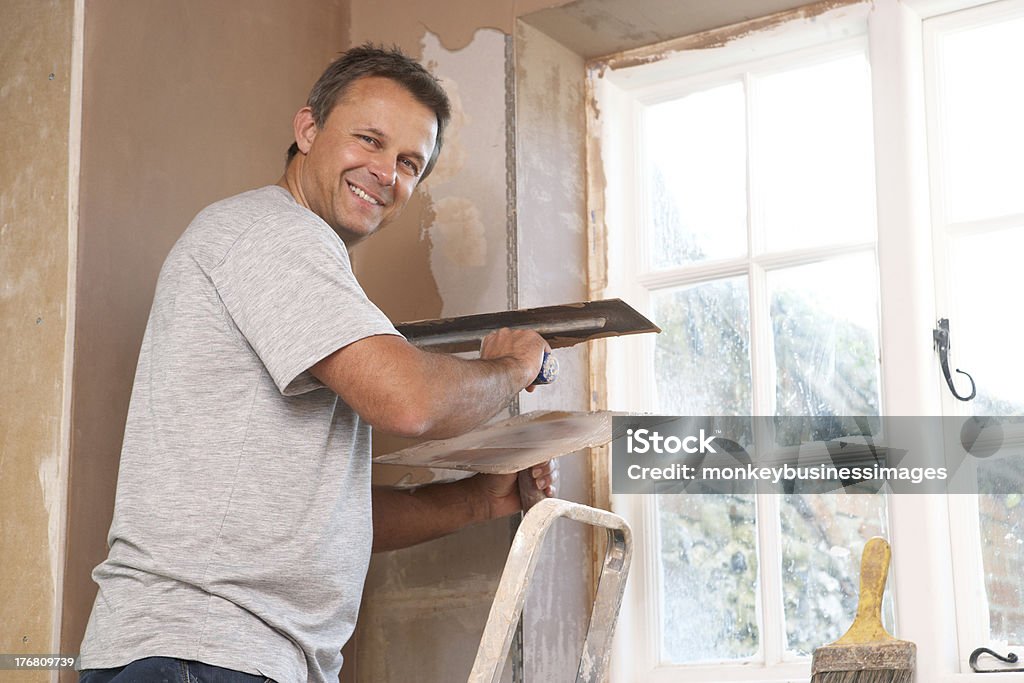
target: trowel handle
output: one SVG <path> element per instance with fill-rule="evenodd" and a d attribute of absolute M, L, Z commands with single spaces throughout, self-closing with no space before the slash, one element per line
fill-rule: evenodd
<path fill-rule="evenodd" d="M 532 467 L 517 473 L 518 481 L 519 493 L 522 504 L 522 509 L 525 514 L 533 505 L 547 497 L 544 492 L 536 487 L 533 478 L 530 473 Z"/>
<path fill-rule="evenodd" d="M 558 375 L 559 365 L 556 357 L 549 351 L 545 351 L 539 373 L 537 377 L 532 383 L 532 385 L 538 385 L 549 384 L 555 381 Z"/>

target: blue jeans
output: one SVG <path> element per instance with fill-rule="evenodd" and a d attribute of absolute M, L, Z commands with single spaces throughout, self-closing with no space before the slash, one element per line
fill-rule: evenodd
<path fill-rule="evenodd" d="M 124 667 L 108 669 L 89 669 L 80 672 L 79 683 L 275 683 L 270 679 L 265 677 L 213 666 L 198 662 L 165 657 L 150 657 L 135 661 Z"/>

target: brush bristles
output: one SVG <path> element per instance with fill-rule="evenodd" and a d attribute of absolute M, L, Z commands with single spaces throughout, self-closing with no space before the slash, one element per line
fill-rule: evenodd
<path fill-rule="evenodd" d="M 871 670 L 849 671 L 819 672 L 813 675 L 810 683 L 911 683 L 914 677 L 912 669 L 900 669 L 898 670 Z"/>

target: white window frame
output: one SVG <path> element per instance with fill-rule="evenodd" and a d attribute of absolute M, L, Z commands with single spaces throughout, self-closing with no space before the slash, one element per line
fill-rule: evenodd
<path fill-rule="evenodd" d="M 866 22 L 872 77 L 876 157 L 877 251 L 881 284 L 882 412 L 886 415 L 955 415 L 933 354 L 922 351 L 932 347 L 931 331 L 945 304 L 942 269 L 933 267 L 934 258 L 944 247 L 938 228 L 933 235 L 930 178 L 934 182 L 924 122 L 931 115 L 924 82 L 925 19 L 983 4 L 978 0 L 877 0 L 869 4 L 833 10 L 815 21 L 827 31 L 841 30 L 860 21 Z M 889 497 L 890 540 L 893 548 L 892 586 L 894 590 L 898 636 L 918 644 L 917 681 L 964 683 L 980 679 L 967 668 L 967 657 L 988 633 L 980 560 L 966 550 L 978 547 L 977 508 L 975 496 L 901 495 Z M 807 681 L 810 662 L 747 663 L 730 666 L 663 666 L 657 661 L 659 618 L 648 606 L 657 604 L 658 564 L 645 540 L 658 530 L 654 505 L 642 496 L 612 496 L 613 508 L 632 523 L 638 547 L 616 635 L 612 679 L 613 683 L 645 683 L 713 681 Z M 617 97 L 605 78 L 592 78 L 590 85 L 601 115 L 591 136 L 599 138 L 605 177 L 629 167 L 634 177 L 642 177 L 632 155 L 625 146 L 604 144 L 616 137 L 615 122 L 633 121 L 627 98 Z M 634 246 L 615 226 L 630 225 L 636 213 L 636 192 L 607 192 L 596 207 L 605 213 L 607 250 L 617 258 L 635 258 Z M 652 376 L 622 365 L 608 368 L 608 392 L 624 391 L 642 395 L 651 389 L 630 381 L 630 376 Z M 647 291 L 610 273 L 605 295 L 622 297 L 644 308 Z M 627 357 L 653 359 L 653 340 L 642 336 L 609 341 L 609 346 L 620 346 Z M 774 530 L 758 530 L 760 547 L 778 547 Z M 1024 683 L 1024 673 L 1000 673 L 997 682 Z M 772 585 L 763 585 L 765 605 L 781 604 L 781 595 L 767 594 Z M 769 635 L 762 627 L 762 638 L 782 638 L 782 634 Z M 901 297 L 887 296 L 885 292 L 900 291 Z M 636 84 L 645 76 L 627 76 Z M 1024 0 L 1001 0 L 1003 5 Z"/>

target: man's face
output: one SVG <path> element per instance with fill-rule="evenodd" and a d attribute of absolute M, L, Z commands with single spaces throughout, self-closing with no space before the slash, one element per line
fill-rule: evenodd
<path fill-rule="evenodd" d="M 306 153 L 299 174 L 301 194 L 306 206 L 322 218 L 351 246 L 390 222 L 401 212 L 411 196 L 434 149 L 437 130 L 436 115 L 394 80 L 377 77 L 365 77 L 353 82 L 342 99 L 337 102 L 320 129 L 313 124 L 297 128 L 297 142 L 301 151 Z"/>

